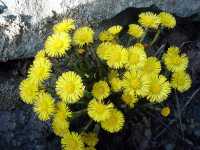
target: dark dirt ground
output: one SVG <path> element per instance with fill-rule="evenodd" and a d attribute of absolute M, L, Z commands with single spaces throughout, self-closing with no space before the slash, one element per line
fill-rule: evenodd
<path fill-rule="evenodd" d="M 177 98 L 172 94 L 167 101 L 162 104 L 164 106 L 169 106 L 172 112 L 169 117 L 164 118 L 160 115 L 160 111 L 147 107 L 144 105 L 138 105 L 135 109 L 126 111 L 126 124 L 124 128 L 120 133 L 114 134 L 109 134 L 101 131 L 99 135 L 100 141 L 96 148 L 99 150 L 147 150 L 151 149 L 172 150 L 200 150 L 200 22 L 193 21 L 191 16 L 190 18 L 177 18 L 178 25 L 173 31 L 169 32 L 165 31 L 157 42 L 160 44 L 165 43 L 168 45 L 176 45 L 182 48 L 182 51 L 188 54 L 190 61 L 189 69 L 188 70 L 192 76 L 193 84 L 191 89 L 183 94 L 177 94 Z M 0 150 L 60 150 L 60 140 L 52 133 L 49 122 L 44 123 L 39 121 L 33 112 L 31 106 L 24 104 L 19 100 L 18 91 L 18 85 L 21 80 L 25 78 L 27 69 L 32 60 L 30 57 L 30 59 L 11 61 L 4 63 L 0 63 Z M 128 13 L 124 13 L 121 17 L 133 18 L 132 11 L 136 9 L 131 9 Z M 121 22 L 124 26 L 132 21 L 132 19 L 128 19 Z M 114 22 L 121 19 L 114 18 L 111 22 Z M 176 103 L 178 98 L 179 105 Z M 163 106 L 154 106 L 160 108 Z"/>

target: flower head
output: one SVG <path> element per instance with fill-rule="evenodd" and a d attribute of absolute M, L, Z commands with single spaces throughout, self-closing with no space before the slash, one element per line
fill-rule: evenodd
<path fill-rule="evenodd" d="M 39 83 L 43 81 L 48 79 L 50 76 L 52 65 L 50 61 L 51 60 L 49 60 L 45 57 L 39 57 L 35 58 L 35 59 L 32 66 L 30 68 L 28 74 L 29 72 L 28 76 L 29 78 L 34 80 L 35 82 Z"/>
<path fill-rule="evenodd" d="M 23 80 L 20 84 L 19 88 L 20 92 L 20 96 L 23 102 L 27 103 L 28 104 L 34 104 L 32 103 L 36 100 L 38 92 L 38 85 L 36 83 L 29 79 L 27 79 Z"/>
<path fill-rule="evenodd" d="M 50 94 L 44 92 L 40 92 L 42 93 L 39 93 L 37 99 L 34 104 L 34 110 L 38 116 L 39 119 L 43 121 L 45 121 L 49 119 L 50 119 L 50 118 L 53 114 L 55 111 L 54 99 L 53 98 Z"/>
<path fill-rule="evenodd" d="M 104 31 L 100 32 L 99 36 L 99 40 L 103 42 L 110 41 L 112 41 L 114 39 L 114 35 L 107 31 Z"/>
<path fill-rule="evenodd" d="M 103 60 L 107 60 L 108 58 L 108 53 L 112 51 L 113 44 L 109 42 L 104 42 L 100 44 L 97 48 L 96 52 L 99 58 L 101 58 Z"/>
<path fill-rule="evenodd" d="M 129 106 L 131 107 L 129 108 L 133 108 L 136 102 L 137 104 L 138 100 L 138 97 L 134 94 L 123 93 L 122 97 L 121 98 L 123 102 Z"/>
<path fill-rule="evenodd" d="M 161 25 L 168 28 L 174 28 L 176 25 L 176 20 L 173 15 L 172 15 L 169 13 L 165 12 L 161 12 L 158 16 L 159 16 L 161 21 Z"/>
<path fill-rule="evenodd" d="M 161 109 L 161 114 L 164 118 L 165 117 L 169 116 L 170 112 L 170 108 L 169 107 L 165 107 Z"/>
<path fill-rule="evenodd" d="M 110 93 L 110 89 L 106 81 L 101 81 L 97 82 L 93 85 L 92 92 L 93 95 L 96 99 L 101 100 L 102 100 L 108 97 Z"/>
<path fill-rule="evenodd" d="M 136 38 L 141 38 L 143 36 L 144 32 L 143 28 L 140 26 L 136 24 L 131 24 L 129 25 L 128 34 Z"/>
<path fill-rule="evenodd" d="M 72 113 L 68 106 L 67 106 L 65 102 L 61 101 L 59 102 L 57 102 L 56 105 L 56 113 L 57 115 L 62 117 L 66 119 L 69 118 L 73 117 L 72 116 Z"/>
<path fill-rule="evenodd" d="M 116 44 L 113 44 L 110 50 L 110 52 L 108 52 L 107 59 L 107 63 L 110 68 L 119 69 L 119 68 L 123 68 L 124 66 L 127 62 L 128 58 L 128 54 L 127 50 L 120 45 Z"/>
<path fill-rule="evenodd" d="M 120 78 L 113 78 L 109 81 L 111 85 L 111 89 L 115 92 L 117 92 L 121 90 L 122 88 L 122 82 Z"/>
<path fill-rule="evenodd" d="M 84 26 L 86 27 L 81 27 L 76 30 L 73 36 L 73 40 L 74 44 L 79 46 L 80 47 L 84 47 L 82 46 L 87 45 L 94 42 L 93 41 L 94 32 L 90 27 Z"/>
<path fill-rule="evenodd" d="M 108 104 L 104 104 L 101 102 L 94 99 L 89 102 L 87 110 L 88 110 L 88 115 L 94 120 L 98 122 L 101 121 L 105 120 L 110 117 L 110 112 L 113 107 L 113 104 L 112 103 Z"/>
<path fill-rule="evenodd" d="M 69 122 L 62 116 L 56 113 L 54 116 L 52 123 L 52 127 L 55 134 L 58 136 L 62 137 L 69 132 L 68 130 L 69 126 Z"/>
<path fill-rule="evenodd" d="M 191 86 L 192 82 L 190 75 L 183 71 L 178 71 L 180 72 L 174 72 L 172 75 L 171 82 L 171 86 L 176 89 L 180 92 L 184 92 L 188 90 Z"/>
<path fill-rule="evenodd" d="M 45 43 L 45 52 L 48 56 L 53 57 L 60 57 L 66 54 L 66 50 L 67 52 L 70 48 L 71 44 L 71 39 L 68 33 L 61 32 L 59 33 L 55 33 L 47 38 L 46 42 Z"/>
<path fill-rule="evenodd" d="M 122 27 L 123 26 L 117 25 L 113 26 L 110 27 L 110 29 L 109 27 L 107 31 L 113 35 L 115 35 L 119 33 L 120 31 L 121 33 Z"/>
<path fill-rule="evenodd" d="M 101 122 L 101 127 L 105 130 L 111 133 L 119 132 L 123 127 L 125 122 L 125 121 L 123 113 L 118 110 L 113 108 L 111 111 L 111 114 L 109 118 Z"/>
<path fill-rule="evenodd" d="M 175 72 L 179 71 L 183 71 L 187 68 L 188 64 L 188 57 L 184 54 L 179 55 L 179 49 L 176 47 L 170 47 L 167 52 L 167 53 L 163 55 L 163 59 L 166 66 L 169 71 Z"/>
<path fill-rule="evenodd" d="M 83 96 L 84 88 L 81 77 L 74 72 L 70 71 L 63 73 L 58 79 L 56 82 L 56 91 L 58 95 L 59 95 L 62 100 L 68 103 L 74 103 L 76 102 Z"/>
<path fill-rule="evenodd" d="M 160 24 L 160 17 L 155 14 L 156 13 L 150 12 L 144 12 L 140 14 L 139 17 L 139 21 L 138 21 L 143 27 L 148 28 L 157 29 Z"/>
<path fill-rule="evenodd" d="M 141 68 L 144 64 L 144 61 L 145 63 L 147 57 L 145 51 L 144 52 L 144 48 L 141 47 L 136 45 L 137 46 L 130 47 L 128 50 L 128 62 L 126 66 L 129 70 L 136 69 L 137 69 Z"/>
<path fill-rule="evenodd" d="M 64 150 L 84 150 L 84 145 L 82 141 L 81 140 L 81 136 L 77 134 L 79 133 L 74 132 L 69 133 L 65 134 L 63 138 L 62 137 L 61 142 L 63 149 Z"/>
<path fill-rule="evenodd" d="M 58 22 L 55 26 L 54 24 L 53 30 L 55 33 L 62 32 L 69 32 L 71 30 L 75 29 L 75 21 L 72 19 L 66 19 L 61 22 L 59 24 Z"/>
<path fill-rule="evenodd" d="M 147 75 L 159 74 L 161 70 L 161 65 L 159 60 L 155 57 L 148 57 L 144 63 L 144 66 L 142 68 L 142 72 Z"/>
<path fill-rule="evenodd" d="M 149 79 L 145 76 L 144 75 L 141 71 L 137 71 L 134 70 L 126 72 L 123 78 L 123 84 L 124 92 L 131 95 L 135 94 L 141 96 L 146 96 L 148 94 L 149 90 Z"/>
<path fill-rule="evenodd" d="M 147 98 L 150 102 L 155 103 L 153 102 L 157 102 L 159 103 L 165 100 L 168 96 L 171 90 L 170 85 L 165 76 L 161 75 L 157 76 L 159 75 L 154 75 L 150 77 L 150 85 L 149 92 L 147 96 Z"/>
<path fill-rule="evenodd" d="M 43 49 L 41 51 L 40 49 L 37 53 L 36 52 L 35 59 L 40 58 L 44 58 L 45 56 L 45 50 Z"/>
<path fill-rule="evenodd" d="M 99 140 L 96 133 L 92 132 L 86 133 L 87 132 L 83 132 L 81 135 L 81 140 L 82 138 L 83 143 L 90 147 L 93 147 L 97 145 L 95 144 L 97 144 Z"/>

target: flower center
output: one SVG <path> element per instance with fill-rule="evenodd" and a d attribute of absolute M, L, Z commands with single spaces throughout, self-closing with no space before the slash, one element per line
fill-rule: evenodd
<path fill-rule="evenodd" d="M 131 54 L 129 58 L 130 65 L 131 64 L 138 64 L 140 60 L 140 58 L 138 54 Z"/>
<path fill-rule="evenodd" d="M 161 90 L 161 86 L 158 84 L 153 84 L 155 85 L 151 86 L 151 89 L 152 93 L 157 94 L 159 94 Z"/>
<path fill-rule="evenodd" d="M 65 88 L 66 92 L 69 94 L 70 94 L 74 93 L 75 89 L 75 86 L 73 82 L 69 82 L 69 84 L 68 82 Z"/>
<path fill-rule="evenodd" d="M 141 84 L 139 80 L 137 79 L 133 80 L 132 79 L 131 83 L 130 83 L 132 88 L 135 89 L 139 89 Z"/>

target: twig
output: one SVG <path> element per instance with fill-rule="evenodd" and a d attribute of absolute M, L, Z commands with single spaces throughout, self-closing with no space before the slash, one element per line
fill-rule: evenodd
<path fill-rule="evenodd" d="M 157 56 L 157 55 L 162 53 L 164 49 L 164 48 L 166 45 L 167 44 L 162 44 L 160 48 L 156 51 L 154 55 Z"/>
<path fill-rule="evenodd" d="M 176 105 L 178 118 L 179 120 L 181 130 L 181 134 L 182 134 L 184 140 L 184 133 L 182 123 L 182 119 L 180 106 L 179 99 L 176 91 L 175 91 Z"/>
<path fill-rule="evenodd" d="M 199 88 L 195 90 L 193 94 L 191 95 L 190 99 L 186 102 L 184 106 L 182 107 L 181 112 L 182 113 L 191 102 L 195 96 L 200 90 L 200 86 Z"/>

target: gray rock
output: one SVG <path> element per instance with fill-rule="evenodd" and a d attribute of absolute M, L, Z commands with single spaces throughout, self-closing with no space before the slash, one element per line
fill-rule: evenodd
<path fill-rule="evenodd" d="M 64 17 L 72 17 L 77 20 L 79 25 L 83 25 L 90 24 L 94 26 L 103 20 L 111 18 L 127 8 L 132 7 L 148 7 L 154 4 L 160 9 L 169 11 L 174 13 L 180 16 L 189 16 L 195 13 L 200 13 L 200 0 L 170 0 L 166 1 L 162 0 L 33 0 L 29 1 L 25 0 L 1 0 L 0 7 L 0 61 L 5 61 L 15 59 L 25 58 L 32 57 L 36 51 L 42 48 L 46 36 L 50 33 L 50 29 L 52 25 L 59 20 Z"/>

